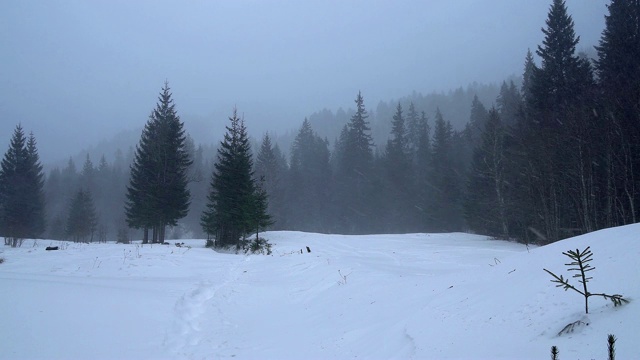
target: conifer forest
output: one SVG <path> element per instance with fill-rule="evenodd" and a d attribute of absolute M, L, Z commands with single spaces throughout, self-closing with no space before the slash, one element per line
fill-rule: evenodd
<path fill-rule="evenodd" d="M 69 153 L 67 163 L 43 164 L 37 141 L 49 134 L 32 132 L 16 117 L 13 134 L 1 134 L 10 141 L 2 159 L 0 171 L 0 233 L 7 245 L 18 246 L 24 238 L 39 238 L 94 242 L 142 240 L 149 243 L 182 238 L 202 238 L 217 246 L 230 246 L 259 235 L 264 230 L 292 230 L 333 234 L 353 234 L 469 232 L 527 243 L 546 244 L 584 233 L 640 221 L 640 0 L 613 0 L 609 3 L 601 36 L 593 51 L 580 51 L 570 7 L 562 0 L 551 0 L 545 22 L 540 24 L 542 41 L 534 48 L 522 47 L 521 72 L 492 84 L 477 83 L 445 93 L 414 94 L 378 103 L 368 103 L 366 91 L 353 92 L 348 109 L 318 111 L 307 115 L 289 132 L 252 132 L 241 106 L 228 108 L 224 126 L 217 129 L 210 143 L 197 143 L 185 128 L 180 92 L 171 79 L 158 79 L 156 99 L 147 104 L 148 114 L 131 145 L 112 149 L 102 155 Z"/>

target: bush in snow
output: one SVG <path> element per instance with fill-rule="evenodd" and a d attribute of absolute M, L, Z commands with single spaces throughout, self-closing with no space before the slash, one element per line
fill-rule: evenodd
<path fill-rule="evenodd" d="M 593 277 L 587 277 L 586 273 L 595 269 L 589 263 L 592 259 L 592 253 L 589 246 L 587 248 L 582 251 L 576 249 L 575 251 L 571 250 L 562 253 L 572 260 L 571 262 L 565 265 L 569 266 L 568 271 L 573 271 L 578 272 L 572 276 L 579 279 L 578 281 L 582 284 L 582 290 L 579 289 L 570 284 L 562 275 L 558 276 L 552 272 L 546 269 L 542 269 L 553 277 L 552 282 L 557 283 L 556 287 L 563 287 L 565 291 L 571 289 L 584 296 L 585 302 L 585 311 L 588 315 L 588 300 L 590 296 L 600 296 L 613 302 L 614 306 L 618 306 L 630 302 L 619 294 L 610 295 L 603 293 L 590 293 L 587 288 L 587 283 Z"/>
<path fill-rule="evenodd" d="M 245 254 L 251 253 L 252 254 L 261 254 L 272 255 L 271 245 L 266 239 L 259 237 L 261 238 L 253 239 L 245 243 L 243 247 Z"/>

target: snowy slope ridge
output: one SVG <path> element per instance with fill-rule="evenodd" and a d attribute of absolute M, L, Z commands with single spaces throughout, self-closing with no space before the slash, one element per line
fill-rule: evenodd
<path fill-rule="evenodd" d="M 6 260 L 0 266 L 0 337 L 3 341 L 0 357 L 7 359 L 225 359 L 539 359 L 548 358 L 551 345 L 558 345 L 561 359 L 606 359 L 606 334 L 616 334 L 618 359 L 640 357 L 639 331 L 640 270 L 636 261 L 640 257 L 639 224 L 596 232 L 529 250 L 522 245 L 462 233 L 350 236 L 271 231 L 265 235 L 274 245 L 274 256 L 222 254 L 203 248 L 203 240 L 184 240 L 191 248 L 158 245 L 72 244 L 54 241 L 27 242 L 19 249 L 2 248 L 0 256 Z M 632 302 L 616 309 L 609 301 L 594 296 L 590 300 L 590 314 L 585 316 L 582 296 L 556 288 L 542 268 L 567 276 L 563 251 L 589 246 L 593 250 L 591 292 L 621 293 Z M 588 323 L 563 336 L 556 335 L 565 325 L 578 320 Z M 47 245 L 60 245 L 61 251 L 44 251 Z"/>

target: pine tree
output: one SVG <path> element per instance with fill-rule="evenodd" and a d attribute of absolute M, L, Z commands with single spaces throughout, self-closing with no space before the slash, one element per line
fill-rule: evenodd
<path fill-rule="evenodd" d="M 19 124 L 15 130 L 8 149 L 1 163 L 0 172 L 0 235 L 5 236 L 5 244 L 15 247 L 22 244 L 23 239 L 38 237 L 44 230 L 44 214 L 43 175 L 36 147 L 35 138 L 32 133 L 27 141 L 22 128 Z"/>
<path fill-rule="evenodd" d="M 45 196 L 45 213 L 49 215 L 46 220 L 48 227 L 45 237 L 49 239 L 64 240 L 66 237 L 64 232 L 69 203 L 69 199 L 73 197 L 78 188 L 78 182 L 76 177 L 75 168 L 72 174 L 68 165 L 61 169 L 57 167 L 53 168 L 49 173 L 46 179 L 44 190 Z"/>
<path fill-rule="evenodd" d="M 370 133 L 371 129 L 367 120 L 368 114 L 365 108 L 363 98 L 360 92 L 359 92 L 355 101 L 356 105 L 356 113 L 352 116 L 348 125 L 349 129 L 349 134 L 347 144 L 347 153 L 351 155 L 352 162 L 358 170 L 360 168 L 362 173 L 366 173 L 368 167 L 370 167 L 373 160 L 373 151 L 372 153 L 373 140 Z"/>
<path fill-rule="evenodd" d="M 284 229 L 286 225 L 285 203 L 285 184 L 288 166 L 277 144 L 273 144 L 268 133 L 265 134 L 259 151 L 256 157 L 255 172 L 255 179 L 258 181 L 264 181 L 262 185 L 268 196 L 268 212 L 272 217 L 273 223 L 271 229 Z"/>
<path fill-rule="evenodd" d="M 521 89 L 522 97 L 524 100 L 524 105 L 528 104 L 532 102 L 532 87 L 533 77 L 535 73 L 538 69 L 534 61 L 533 55 L 530 49 L 528 49 L 525 59 L 525 63 L 524 67 L 522 88 Z"/>
<path fill-rule="evenodd" d="M 532 87 L 534 106 L 538 111 L 547 110 L 544 106 L 555 106 L 548 111 L 557 111 L 558 107 L 565 108 L 576 98 L 576 74 L 580 64 L 579 58 L 576 56 L 575 49 L 579 39 L 575 34 L 573 21 L 567 10 L 564 0 L 553 0 L 546 22 L 547 27 L 541 29 L 545 36 L 543 41 L 536 52 L 541 58 L 541 67 L 533 72 Z M 544 116 L 540 119 L 542 127 L 558 127 L 557 119 L 550 116 Z"/>
<path fill-rule="evenodd" d="M 460 137 L 459 141 L 455 141 L 457 149 L 455 149 L 454 158 L 458 152 L 462 168 L 461 172 L 466 174 L 466 166 L 472 162 L 474 150 L 482 145 L 482 138 L 487 120 L 488 116 L 488 113 L 485 107 L 479 99 L 477 95 L 474 95 L 471 106 L 469 121 L 462 132 L 458 134 Z M 467 184 L 464 180 L 460 184 L 462 188 Z"/>
<path fill-rule="evenodd" d="M 45 213 L 51 215 L 47 220 L 48 227 L 45 237 L 49 239 L 62 240 L 65 238 L 64 229 L 64 222 L 65 218 L 62 214 L 66 215 L 66 209 L 61 208 L 68 205 L 62 196 L 62 174 L 60 168 L 56 167 L 49 172 L 44 186 L 45 200 Z"/>
<path fill-rule="evenodd" d="M 415 176 L 415 202 L 414 207 L 418 213 L 416 231 L 429 231 L 432 220 L 430 210 L 432 208 L 433 194 L 433 188 L 430 182 L 432 173 L 431 129 L 428 123 L 428 119 L 424 110 L 420 115 L 418 130 L 418 140 L 415 158 L 414 172 Z"/>
<path fill-rule="evenodd" d="M 410 102 L 409 108 L 407 112 L 406 120 L 407 140 L 409 149 L 408 149 L 413 159 L 415 160 L 415 154 L 418 148 L 419 144 L 419 140 L 421 135 L 420 122 L 420 118 L 418 113 L 413 102 Z"/>
<path fill-rule="evenodd" d="M 349 233 L 361 233 L 366 232 L 370 225 L 376 222 L 373 216 L 371 202 L 375 197 L 372 180 L 373 164 L 373 141 L 370 133 L 371 129 L 367 120 L 368 116 L 361 93 L 359 92 L 356 98 L 356 112 L 351 118 L 341 139 L 339 146 L 340 153 L 336 155 L 337 162 L 336 167 L 334 194 L 334 204 L 338 207 L 336 224 L 342 224 L 339 231 Z"/>
<path fill-rule="evenodd" d="M 256 186 L 253 196 L 253 208 L 251 214 L 251 222 L 253 223 L 254 229 L 256 236 L 256 242 L 258 242 L 260 238 L 259 237 L 260 230 L 263 230 L 272 225 L 273 223 L 272 217 L 270 215 L 268 209 L 269 203 L 268 199 L 268 195 L 264 187 L 264 180 L 261 180 Z"/>
<path fill-rule="evenodd" d="M 127 198 L 125 206 L 126 221 L 129 227 L 138 229 L 143 228 L 144 232 L 143 244 L 148 242 L 148 230 L 155 227 L 154 219 L 155 213 L 153 207 L 153 201 L 151 185 L 151 180 L 153 179 L 152 156 L 152 143 L 156 126 L 151 117 L 145 126 L 139 143 L 136 147 L 135 158 L 134 163 L 131 167 L 129 184 L 127 187 Z"/>
<path fill-rule="evenodd" d="M 385 230 L 388 232 L 405 232 L 409 231 L 417 215 L 414 210 L 413 202 L 412 163 L 409 151 L 409 139 L 401 105 L 399 102 L 393 115 L 392 122 L 391 138 L 388 140 L 385 151 L 384 165 L 384 202 L 386 206 L 384 221 L 387 225 Z M 416 122 L 415 126 L 417 131 L 418 124 Z"/>
<path fill-rule="evenodd" d="M 31 215 L 30 219 L 31 237 L 38 237 L 46 230 L 45 209 L 44 178 L 43 166 L 41 165 L 37 148 L 37 142 L 33 133 L 30 133 L 27 143 L 27 147 L 29 174 L 27 181 L 30 189 L 28 196 L 29 196 L 28 204 Z"/>
<path fill-rule="evenodd" d="M 431 229 L 438 231 L 451 231 L 460 230 L 462 218 L 462 211 L 460 207 L 461 191 L 459 184 L 459 176 L 456 172 L 455 160 L 453 155 L 454 133 L 450 122 L 445 121 L 441 113 L 438 108 L 435 117 L 435 122 L 432 146 L 432 169 L 429 182 L 433 189 L 433 195 L 429 212 L 431 220 L 430 225 Z"/>
<path fill-rule="evenodd" d="M 263 217 L 256 214 L 256 207 L 262 204 L 256 204 L 256 190 L 250 144 L 244 122 L 236 115 L 238 110 L 234 109 L 233 114 L 229 119 L 230 123 L 226 128 L 226 132 L 218 150 L 218 156 L 211 182 L 211 187 L 206 208 L 201 217 L 201 222 L 204 232 L 215 237 L 215 247 L 222 247 L 233 246 L 240 247 L 247 234 L 255 229 L 260 224 L 255 220 Z"/>
<path fill-rule="evenodd" d="M 69 207 L 69 214 L 67 218 L 66 229 L 67 237 L 75 242 L 92 242 L 98 225 L 98 220 L 93 199 L 90 192 L 80 189 L 73 198 Z"/>
<path fill-rule="evenodd" d="M 501 86 L 500 92 L 496 100 L 496 106 L 503 124 L 508 127 L 512 127 L 515 126 L 523 110 L 522 107 L 522 98 L 520 93 L 516 87 L 513 81 L 510 81 L 508 85 L 507 82 L 503 82 Z"/>
<path fill-rule="evenodd" d="M 277 165 L 277 161 L 274 153 L 273 144 L 269 133 L 265 133 L 263 137 L 259 152 L 256 157 L 255 173 L 258 178 L 265 177 L 269 174 L 275 171 Z"/>
<path fill-rule="evenodd" d="M 97 189 L 95 185 L 96 183 L 96 170 L 90 158 L 89 154 L 87 154 L 82 170 L 80 174 L 81 182 L 81 186 L 91 193 L 95 193 Z"/>
<path fill-rule="evenodd" d="M 288 205 L 289 213 L 287 217 L 291 225 L 304 231 L 325 232 L 329 231 L 327 222 L 328 214 L 326 199 L 328 198 L 331 175 L 331 170 L 329 162 L 329 155 L 328 144 L 314 132 L 309 121 L 305 119 L 292 145 L 288 189 Z"/>
<path fill-rule="evenodd" d="M 596 48 L 598 55 L 596 66 L 601 96 L 604 104 L 604 122 L 602 131 L 606 136 L 606 144 L 603 148 L 603 163 L 607 163 L 605 208 L 603 217 L 607 219 L 606 227 L 638 222 L 640 217 L 640 126 L 640 73 L 640 0 L 612 0 L 608 6 L 609 14 L 605 16 L 606 26 L 602 34 L 599 44 Z"/>
<path fill-rule="evenodd" d="M 346 123 L 341 129 L 340 135 L 338 137 L 335 141 L 334 145 L 334 149 L 331 155 L 330 161 L 332 170 L 335 174 L 342 170 L 343 165 L 346 160 L 346 148 L 349 135 L 349 129 Z"/>
<path fill-rule="evenodd" d="M 103 154 L 100 159 L 100 161 L 97 168 L 97 172 L 98 176 L 107 176 L 109 171 L 109 165 L 106 159 L 104 154 Z"/>
<path fill-rule="evenodd" d="M 640 65 L 637 60 L 640 55 L 640 2 L 636 0 L 612 0 L 608 7 L 609 15 L 605 16 L 606 26 L 602 34 L 599 44 L 596 48 L 598 55 L 596 67 L 600 84 L 612 103 L 620 109 L 625 109 L 628 116 L 639 116 L 636 110 L 640 106 L 637 101 L 640 96 L 640 89 L 638 85 L 640 81 Z"/>
<path fill-rule="evenodd" d="M 264 189 L 272 200 L 270 203 L 270 207 L 274 207 L 273 197 L 281 194 L 281 188 L 283 179 L 283 175 L 280 171 L 278 162 L 271 139 L 271 138 L 267 132 L 263 137 L 259 152 L 256 157 L 255 170 L 255 177 L 262 180 Z"/>
<path fill-rule="evenodd" d="M 522 125 L 524 150 L 527 154 L 527 162 L 530 166 L 528 184 L 530 194 L 535 194 L 530 203 L 530 211 L 535 222 L 527 225 L 541 235 L 540 241 L 549 242 L 594 228 L 597 215 L 593 198 L 596 187 L 594 174 L 596 163 L 589 145 L 593 140 L 592 76 L 589 64 L 575 55 L 575 47 L 579 40 L 573 29 L 573 22 L 563 0 L 553 0 L 546 22 L 547 27 L 542 29 L 545 37 L 537 52 L 541 59 L 541 68 L 534 68 L 530 86 L 530 94 L 525 96 L 526 103 L 526 124 Z"/>
<path fill-rule="evenodd" d="M 416 158 L 417 162 L 422 169 L 426 170 L 431 160 L 431 129 L 428 123 L 428 118 L 423 110 L 421 114 L 418 125 L 418 139 L 416 153 Z"/>
<path fill-rule="evenodd" d="M 485 126 L 488 117 L 488 113 L 484 105 L 483 105 L 475 94 L 471 106 L 470 119 L 467 128 L 468 133 L 471 143 L 471 147 L 472 149 L 477 147 L 481 144 Z"/>
<path fill-rule="evenodd" d="M 471 172 L 465 204 L 465 215 L 470 228 L 479 233 L 509 239 L 506 199 L 505 167 L 504 138 L 504 130 L 497 110 L 493 107 L 488 113 L 488 118 L 483 132 L 481 145 L 475 149 L 471 168 Z"/>
<path fill-rule="evenodd" d="M 399 166 L 408 166 L 408 158 L 409 144 L 407 132 L 407 128 L 405 124 L 402 108 L 400 103 L 398 103 L 395 114 L 392 119 L 392 124 L 391 137 L 388 141 L 386 151 L 388 158 Z"/>
<path fill-rule="evenodd" d="M 164 242 L 166 225 L 175 226 L 178 220 L 184 218 L 188 212 L 190 201 L 190 194 L 187 187 L 188 177 L 187 173 L 192 162 L 186 148 L 186 137 L 183 125 L 176 112 L 167 82 L 165 83 L 155 108 L 152 112 L 142 134 L 141 139 L 136 148 L 134 163 L 131 168 L 130 182 L 127 188 L 126 217 L 130 227 L 145 229 L 145 242 L 147 238 L 147 229 L 153 229 L 153 241 Z"/>
<path fill-rule="evenodd" d="M 524 102 L 522 93 L 512 81 L 508 83 L 503 82 L 500 92 L 496 100 L 497 109 L 502 127 L 502 136 L 504 184 L 503 193 L 508 223 L 509 237 L 528 243 L 531 233 L 527 227 L 532 223 L 531 218 L 531 188 L 527 185 L 535 175 L 528 165 L 527 150 L 523 142 L 526 128 L 532 124 L 526 123 Z M 535 68 L 530 51 L 526 59 L 525 74 Z"/>
<path fill-rule="evenodd" d="M 61 178 L 62 176 L 62 182 L 65 186 L 63 197 L 67 199 L 72 197 L 79 186 L 79 178 L 76 165 L 72 157 L 70 157 L 65 168 L 62 169 Z"/>

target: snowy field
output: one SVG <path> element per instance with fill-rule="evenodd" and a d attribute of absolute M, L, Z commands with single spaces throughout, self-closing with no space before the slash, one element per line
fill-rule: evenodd
<path fill-rule="evenodd" d="M 640 224 L 606 230 L 528 250 L 525 246 L 462 233 L 353 236 L 327 235 L 293 232 L 269 232 L 264 235 L 274 244 L 273 256 L 221 254 L 203 247 L 204 240 L 185 240 L 191 248 L 158 245 L 78 244 L 46 240 L 28 241 L 19 249 L 2 248 L 0 270 L 0 359 L 451 359 L 548 359 L 551 345 L 559 346 L 560 359 L 606 359 L 606 334 L 616 334 L 618 359 L 640 358 L 640 308 L 636 299 L 640 298 Z M 633 301 L 615 309 L 610 302 L 598 297 L 590 298 L 590 315 L 585 315 L 582 295 L 556 288 L 543 268 L 568 276 L 562 251 L 592 246 L 594 271 L 589 291 L 621 294 Z M 557 335 L 567 324 L 580 320 L 587 324 L 576 328 L 572 334 Z M 44 251 L 50 244 L 62 247 L 60 251 Z"/>

